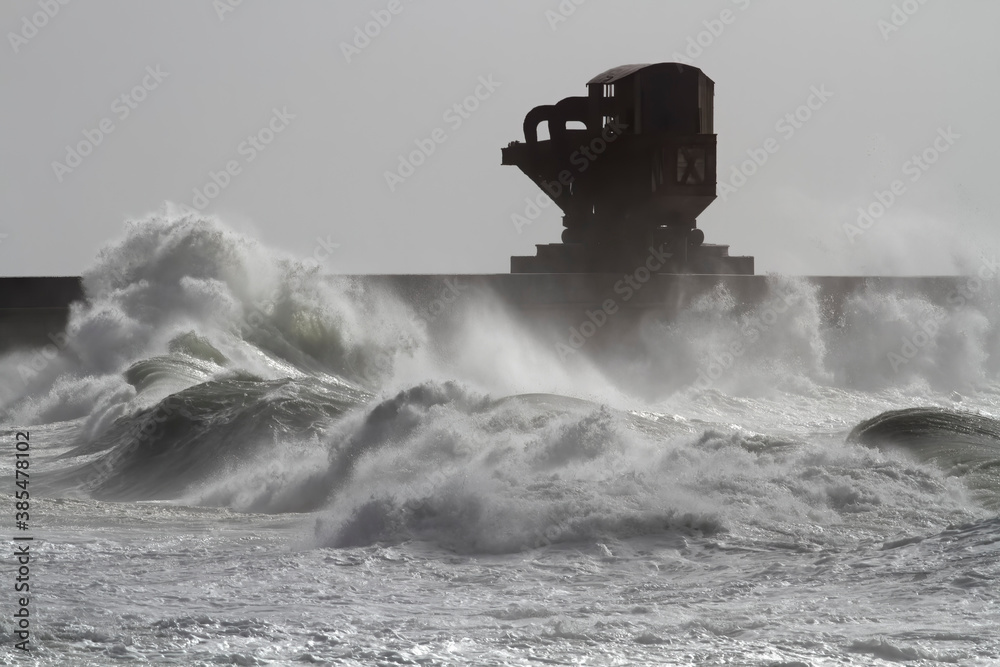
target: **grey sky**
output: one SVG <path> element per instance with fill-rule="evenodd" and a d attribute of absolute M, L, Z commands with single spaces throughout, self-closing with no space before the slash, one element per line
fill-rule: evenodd
<path fill-rule="evenodd" d="M 584 93 L 587 79 L 617 64 L 671 61 L 699 39 L 705 45 L 692 61 L 715 80 L 720 183 L 730 181 L 732 169 L 772 137 L 780 148 L 738 190 L 715 202 L 699 220 L 710 242 L 730 243 L 734 254 L 755 254 L 759 273 L 951 272 L 954 256 L 999 248 L 995 219 L 1000 191 L 993 182 L 999 148 L 1000 4 L 992 0 L 864 0 L 562 1 L 575 12 L 563 18 L 559 0 L 507 0 L 490 3 L 453 0 L 399 0 L 402 10 L 350 62 L 342 49 L 390 0 L 339 1 L 213 0 L 5 0 L 0 8 L 2 104 L 0 108 L 0 275 L 78 274 L 106 241 L 122 234 L 124 221 L 157 210 L 165 200 L 188 204 L 232 160 L 237 172 L 204 210 L 276 247 L 309 256 L 322 240 L 340 245 L 325 264 L 330 271 L 352 273 L 507 272 L 511 254 L 534 254 L 533 243 L 558 242 L 562 223 L 554 205 L 519 232 L 511 220 L 537 192 L 518 169 L 500 166 L 500 148 L 521 136 L 521 120 L 531 107 Z M 440 127 L 448 139 L 392 193 L 384 175 Z M 898 179 L 902 186 L 887 212 L 859 236 L 844 229 Z M 823 88 L 833 94 L 792 132 L 777 122 Z M 71 172 L 52 166 L 67 161 L 67 147 L 98 136 L 102 122 L 113 128 Z M 478 90 L 480 77 L 500 83 L 466 119 L 444 113 Z M 950 129 L 947 151 L 925 170 L 906 164 Z M 48 5 L 51 16 L 35 31 L 25 26 Z M 245 141 L 275 133 L 267 146 Z M 899 29 L 888 33 L 895 6 Z"/>

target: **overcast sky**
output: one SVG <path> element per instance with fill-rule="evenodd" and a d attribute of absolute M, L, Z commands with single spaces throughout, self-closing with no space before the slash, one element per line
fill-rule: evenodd
<path fill-rule="evenodd" d="M 738 184 L 698 219 L 710 242 L 730 244 L 732 253 L 756 255 L 758 271 L 800 274 L 948 272 L 956 256 L 998 249 L 996 161 L 1000 155 L 1000 39 L 1000 4 L 993 0 L 676 0 L 506 0 L 489 3 L 466 0 L 158 0 L 4 0 L 0 7 L 2 100 L 0 107 L 0 275 L 78 274 L 104 243 L 122 234 L 125 220 L 145 216 L 169 201 L 199 208 L 275 247 L 304 256 L 336 243 L 324 265 L 333 273 L 507 273 L 511 254 L 534 254 L 534 243 L 558 242 L 562 219 L 553 205 L 529 225 L 516 228 L 511 216 L 524 215 L 535 188 L 516 168 L 500 166 L 500 148 L 521 137 L 522 117 L 534 106 L 585 93 L 587 79 L 618 64 L 687 60 L 715 79 L 720 183 Z M 392 192 L 385 176 L 437 129 L 444 142 Z M 770 139 L 778 149 L 749 178 L 732 180 L 733 170 Z M 892 193 L 883 216 L 858 227 L 859 206 L 879 212 L 877 192 Z M 472 112 L 448 111 L 478 92 Z M 910 162 L 925 151 L 934 164 Z M 796 112 L 806 121 L 778 122 Z"/>

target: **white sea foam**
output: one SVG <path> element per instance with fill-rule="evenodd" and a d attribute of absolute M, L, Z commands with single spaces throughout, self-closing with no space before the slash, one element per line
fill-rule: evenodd
<path fill-rule="evenodd" d="M 429 327 L 407 302 L 372 282 L 332 277 L 211 221 L 162 213 L 130 225 L 84 275 L 89 303 L 75 307 L 60 354 L 25 376 L 32 352 L 0 359 L 0 377 L 8 387 L 0 419 L 32 430 L 33 519 L 39 527 L 39 664 L 105 664 L 125 658 L 160 663 L 527 664 L 532 663 L 813 665 L 847 661 L 984 664 L 996 659 L 998 547 L 994 497 L 989 446 L 934 458 L 918 447 L 884 450 L 844 441 L 854 425 L 885 410 L 926 404 L 998 414 L 996 315 L 989 285 L 962 306 L 899 292 L 861 291 L 833 313 L 812 284 L 772 276 L 769 295 L 748 309 L 718 290 L 669 323 L 646 322 L 636 348 L 561 361 L 551 345 L 534 337 L 492 300 L 472 299 Z M 930 314 L 938 326 L 898 369 L 888 361 Z M 722 350 L 736 350 L 722 372 L 701 383 Z M 11 658 L 11 623 L 0 620 L 1 658 Z"/>

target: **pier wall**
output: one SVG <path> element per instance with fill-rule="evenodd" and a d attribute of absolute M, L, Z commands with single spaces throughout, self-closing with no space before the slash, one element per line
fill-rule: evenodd
<path fill-rule="evenodd" d="M 56 336 L 64 330 L 69 316 L 69 304 L 83 298 L 82 281 L 76 277 L 2 277 L 0 281 L 0 352 L 21 348 L 40 347 L 52 342 L 50 336 Z"/>
<path fill-rule="evenodd" d="M 660 274 L 625 276 L 618 274 L 477 274 L 473 275 L 389 275 L 337 276 L 330 280 L 360 281 L 392 291 L 414 305 L 429 320 L 437 320 L 436 310 L 455 311 L 450 306 L 453 302 L 490 298 L 522 316 L 527 323 L 544 323 L 559 331 L 588 320 L 589 313 L 605 312 L 614 316 L 615 323 L 606 333 L 621 333 L 649 314 L 668 320 L 700 296 L 723 287 L 740 307 L 750 309 L 772 292 L 775 279 L 767 276 L 691 275 Z M 22 277 L 0 279 L 0 352 L 16 348 L 45 346 L 66 327 L 70 303 L 85 298 L 82 283 L 78 277 Z M 816 288 L 824 317 L 836 321 L 848 296 L 866 288 L 920 294 L 933 303 L 944 304 L 968 279 L 958 276 L 922 277 L 833 277 L 803 277 Z M 443 326 L 450 317 L 441 317 L 438 326 Z"/>

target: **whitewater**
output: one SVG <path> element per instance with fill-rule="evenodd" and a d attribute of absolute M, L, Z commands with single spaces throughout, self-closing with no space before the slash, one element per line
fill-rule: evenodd
<path fill-rule="evenodd" d="M 23 349 L 0 358 L 0 419 L 5 451 L 13 452 L 15 432 L 31 432 L 33 652 L 27 657 L 14 648 L 16 624 L 9 612 L 0 619 L 2 664 L 73 665 L 151 664 L 202 665 L 734 665 L 782 667 L 834 665 L 1000 665 L 1000 381 L 1000 290 L 987 283 L 957 309 L 913 295 L 868 290 L 853 296 L 832 320 L 808 282 L 776 275 L 768 280 L 787 308 L 762 335 L 746 337 L 747 314 L 720 289 L 669 321 L 649 321 L 629 350 L 562 357 L 495 300 L 459 295 L 444 312 L 429 314 L 378 284 L 276 251 L 212 218 L 164 211 L 127 225 L 123 237 L 107 244 L 83 276 L 87 300 L 75 305 L 51 355 Z M 897 365 L 889 359 L 930 318 L 936 323 L 921 348 Z M 689 381 L 737 342 L 740 350 L 709 383 Z M 13 487 L 14 457 L 3 456 L 5 495 Z M 5 556 L 2 575 L 12 582 L 17 563 Z M 3 609 L 10 610 L 15 596 L 4 582 Z"/>

